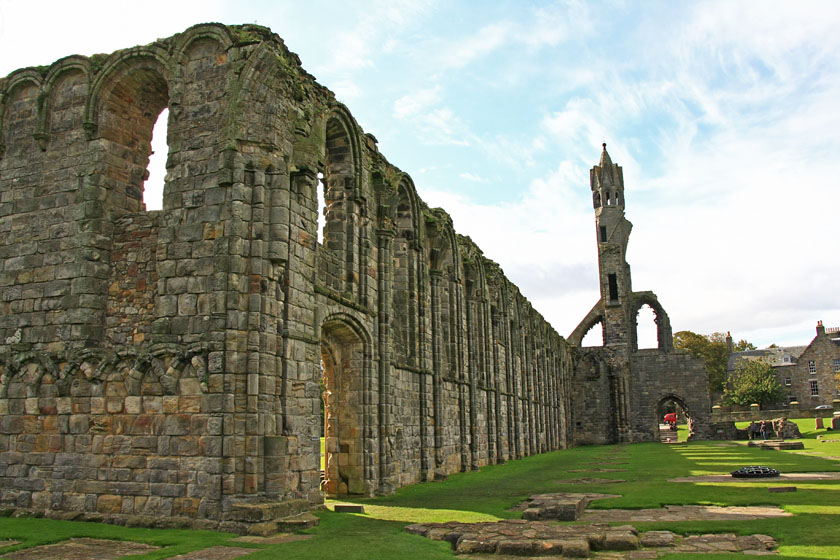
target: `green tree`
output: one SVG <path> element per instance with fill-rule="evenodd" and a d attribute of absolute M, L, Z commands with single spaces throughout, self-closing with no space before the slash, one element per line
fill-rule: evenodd
<path fill-rule="evenodd" d="M 674 347 L 688 351 L 695 357 L 703 360 L 709 375 L 709 391 L 714 392 L 723 392 L 726 379 L 726 368 L 729 354 L 726 342 L 726 335 L 718 332 L 707 335 L 702 335 L 689 331 L 680 331 L 674 334 Z"/>
<path fill-rule="evenodd" d="M 694 356 L 704 361 L 709 377 L 709 388 L 711 392 L 723 392 L 726 384 L 726 371 L 729 353 L 726 341 L 727 335 L 720 332 L 715 332 L 708 335 L 702 335 L 689 331 L 680 331 L 674 334 L 674 347 L 686 350 Z M 732 346 L 735 351 L 753 350 L 757 348 L 751 343 L 742 339 Z"/>
<path fill-rule="evenodd" d="M 749 405 L 755 403 L 762 405 L 780 402 L 784 393 L 783 388 L 773 372 L 770 364 L 762 360 L 740 360 L 735 371 L 730 378 L 724 394 L 724 402 L 740 405 Z"/>
<path fill-rule="evenodd" d="M 756 350 L 757 348 L 755 345 L 743 339 L 734 344 L 734 351 Z"/>

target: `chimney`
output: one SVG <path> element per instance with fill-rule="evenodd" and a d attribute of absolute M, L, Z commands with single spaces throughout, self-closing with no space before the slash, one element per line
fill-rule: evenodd
<path fill-rule="evenodd" d="M 728 353 L 731 354 L 735 351 L 734 350 L 733 340 L 729 331 L 727 331 L 726 341 L 727 349 Z"/>
<path fill-rule="evenodd" d="M 825 335 L 825 328 L 822 321 L 820 320 L 819 319 L 817 325 L 816 330 L 817 336 Z"/>

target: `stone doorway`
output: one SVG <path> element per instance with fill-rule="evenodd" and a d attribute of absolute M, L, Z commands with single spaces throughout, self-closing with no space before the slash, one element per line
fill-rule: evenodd
<path fill-rule="evenodd" d="M 323 490 L 327 496 L 368 495 L 365 479 L 365 457 L 363 441 L 365 419 L 364 384 L 370 361 L 368 346 L 352 326 L 340 320 L 328 320 L 321 328 L 321 355 L 323 382 L 325 461 Z"/>
<path fill-rule="evenodd" d="M 688 438 L 693 433 L 694 421 L 685 402 L 681 397 L 674 395 L 668 395 L 659 400 L 655 408 L 655 427 L 654 432 L 658 440 L 663 443 L 677 443 L 680 439 L 680 433 L 684 430 L 688 430 Z M 670 423 L 665 419 L 668 414 L 668 420 L 675 419 L 675 422 Z M 684 435 L 681 440 L 685 441 L 687 439 Z"/>

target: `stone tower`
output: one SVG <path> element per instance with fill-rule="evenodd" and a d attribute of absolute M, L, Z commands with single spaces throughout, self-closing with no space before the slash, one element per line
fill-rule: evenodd
<path fill-rule="evenodd" d="M 572 386 L 572 408 L 575 421 L 573 439 L 576 444 L 645 441 L 658 440 L 658 422 L 665 403 L 674 401 L 695 421 L 696 429 L 692 437 L 705 437 L 708 433 L 709 399 L 707 389 L 707 374 L 702 363 L 686 353 L 673 350 L 673 337 L 668 315 L 652 291 L 633 292 L 626 252 L 632 225 L 625 217 L 625 198 L 622 168 L 612 162 L 604 143 L 599 163 L 590 170 L 590 181 L 597 237 L 600 296 L 588 314 L 568 337 L 568 341 L 578 348 Z M 645 304 L 653 310 L 657 335 L 657 347 L 639 349 L 637 322 L 639 311 Z M 603 333 L 603 346 L 581 347 L 586 333 L 600 322 Z"/>
<path fill-rule="evenodd" d="M 601 298 L 604 304 L 603 336 L 605 345 L 625 344 L 629 342 L 629 328 L 626 308 L 632 289 L 630 268 L 626 260 L 626 253 L 628 241 L 632 228 L 632 223 L 625 218 L 625 198 L 622 168 L 612 162 L 604 144 L 600 162 L 590 170 L 590 180 L 595 214 Z"/>

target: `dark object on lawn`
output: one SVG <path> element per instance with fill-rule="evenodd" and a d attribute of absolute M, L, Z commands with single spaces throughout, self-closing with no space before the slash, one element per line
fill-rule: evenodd
<path fill-rule="evenodd" d="M 744 467 L 731 472 L 731 476 L 739 478 L 755 478 L 774 477 L 779 476 L 780 472 L 778 470 L 765 466 L 747 466 L 749 467 Z"/>

